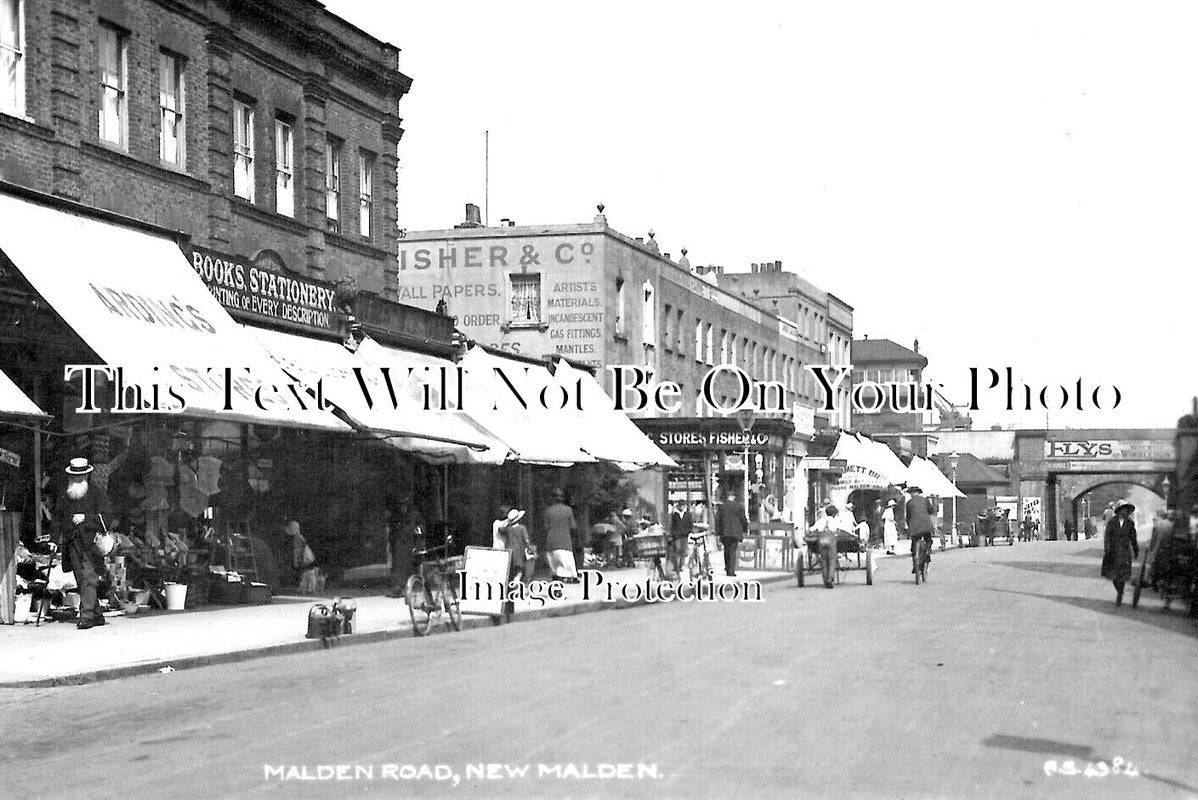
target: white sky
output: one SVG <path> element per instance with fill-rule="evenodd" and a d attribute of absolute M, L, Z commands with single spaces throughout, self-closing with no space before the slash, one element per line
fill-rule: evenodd
<path fill-rule="evenodd" d="M 462 220 L 465 202 L 483 203 L 483 130 L 490 130 L 490 222 L 509 216 L 521 224 L 589 222 L 601 200 L 610 225 L 633 237 L 653 228 L 664 251 L 741 272 L 752 262 L 776 260 L 855 306 L 855 332 L 910 345 L 918 337 L 934 378 L 958 404 L 969 400 L 969 367 L 1014 367 L 1017 381 L 1119 385 L 1124 401 L 1116 411 L 1050 412 L 1051 426 L 1173 426 L 1198 392 L 1198 375 L 1186 365 L 1198 328 L 1193 296 L 1198 188 L 1198 5 L 1191 3 L 666 2 L 390 2 L 327 0 L 327 8 L 401 49 L 400 68 L 415 81 L 399 108 L 402 117 L 400 225 L 412 230 L 448 227 Z M 975 422 L 1044 426 L 1046 413 L 999 414 L 1006 400 L 996 392 L 982 396 Z"/>

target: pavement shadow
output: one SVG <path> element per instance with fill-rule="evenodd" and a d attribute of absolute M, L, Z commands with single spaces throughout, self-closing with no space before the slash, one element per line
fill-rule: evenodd
<path fill-rule="evenodd" d="M 1058 562 L 1038 561 L 995 561 L 994 564 L 1005 567 L 1030 571 L 1062 575 L 1070 577 L 1093 578 L 1101 577 L 1099 569 L 1093 563 L 1078 564 Z"/>
<path fill-rule="evenodd" d="M 1091 763 L 1103 762 L 1109 764 L 1113 762 L 1113 758 L 1096 755 L 1092 747 L 1049 739 L 1017 736 L 1006 734 L 993 734 L 982 741 L 983 746 L 1050 756 L 1066 757 Z M 1198 788 L 1187 784 L 1140 770 L 1139 776 L 1174 788 L 1192 793 L 1198 793 Z"/>
<path fill-rule="evenodd" d="M 1018 595 L 1061 603 L 1085 610 L 1128 619 L 1192 637 L 1198 632 L 1186 613 L 1163 613 L 1161 609 L 1140 607 L 1133 609 L 1130 605 L 1130 586 L 1123 606 L 1115 606 L 1113 595 L 1110 599 L 1060 595 L 1050 595 L 991 587 L 984 587 L 988 591 Z"/>
<path fill-rule="evenodd" d="M 1076 557 L 1088 557 L 1097 558 L 1101 560 L 1104 555 L 1104 550 L 1101 548 L 1089 548 L 1073 554 L 1072 555 Z"/>

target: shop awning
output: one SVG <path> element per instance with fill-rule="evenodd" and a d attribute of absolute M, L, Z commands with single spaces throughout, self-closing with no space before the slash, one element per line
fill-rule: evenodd
<path fill-rule="evenodd" d="M 506 443 L 513 452 L 515 459 L 523 463 L 562 466 L 598 460 L 583 450 L 580 437 L 565 415 L 546 411 L 541 400 L 541 391 L 556 385 L 552 374 L 543 366 L 491 354 L 481 347 L 475 345 L 458 364 L 464 369 L 463 407 L 487 430 Z"/>
<path fill-rule="evenodd" d="M 841 432 L 831 457 L 832 460 L 844 460 L 847 466 L 836 483 L 837 487 L 850 490 L 861 489 L 885 489 L 892 485 L 901 485 L 907 481 L 907 470 L 899 459 L 886 446 L 867 438 Z"/>
<path fill-rule="evenodd" d="M 206 418 L 341 431 L 352 429 L 329 412 L 304 406 L 289 390 L 291 382 L 259 344 L 234 321 L 207 289 L 173 239 L 0 194 L 0 247 L 25 278 L 108 367 L 122 367 L 125 385 L 138 384 L 148 399 L 153 385 L 158 384 L 161 410 Z M 186 404 L 182 410 L 166 388 L 173 387 Z"/>
<path fill-rule="evenodd" d="M 615 463 L 626 469 L 637 469 L 652 466 L 677 467 L 677 463 L 644 434 L 623 412 L 615 410 L 613 400 L 588 371 L 576 369 L 563 359 L 556 361 L 554 376 L 555 381 L 572 392 L 577 388 L 581 395 L 581 412 L 574 405 L 560 413 L 568 415 L 584 450 L 596 458 Z"/>
<path fill-rule="evenodd" d="M 928 460 L 915 456 L 908 467 L 909 475 L 909 484 L 919 486 L 926 495 L 944 498 L 959 497 L 965 497 L 939 469 L 935 464 Z"/>
<path fill-rule="evenodd" d="M 370 378 L 369 389 L 376 409 L 385 403 L 385 417 L 373 418 L 376 431 L 389 433 L 383 438 L 398 448 L 415 452 L 425 459 L 439 463 L 465 463 L 500 464 L 511 456 L 509 445 L 486 429 L 471 413 L 457 409 L 456 388 L 457 365 L 447 359 L 383 345 L 367 337 L 359 346 L 355 357 L 371 367 L 361 373 Z M 396 411 L 383 375 L 383 368 L 388 371 L 400 408 Z M 369 414 L 356 377 L 353 388 L 359 396 L 360 413 Z"/>
<path fill-rule="evenodd" d="M 49 417 L 29 399 L 15 384 L 7 375 L 0 371 L 0 417 L 42 418 Z"/>

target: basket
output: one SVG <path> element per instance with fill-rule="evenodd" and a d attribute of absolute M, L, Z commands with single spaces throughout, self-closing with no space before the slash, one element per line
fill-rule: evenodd
<path fill-rule="evenodd" d="M 643 559 L 667 556 L 665 534 L 638 534 L 631 538 L 633 558 Z"/>

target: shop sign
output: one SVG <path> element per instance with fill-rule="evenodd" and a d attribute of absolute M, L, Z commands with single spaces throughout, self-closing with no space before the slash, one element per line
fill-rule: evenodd
<path fill-rule="evenodd" d="M 803 458 L 802 463 L 803 467 L 808 470 L 826 470 L 831 468 L 831 460 L 827 457 L 809 457 Z"/>
<path fill-rule="evenodd" d="M 814 408 L 795 402 L 794 407 L 793 422 L 795 426 L 795 433 L 799 435 L 813 436 L 815 431 L 815 412 Z"/>
<path fill-rule="evenodd" d="M 1044 444 L 1044 455 L 1045 459 L 1092 460 L 1153 460 L 1174 461 L 1174 453 L 1173 442 L 1166 440 L 1046 440 Z"/>
<path fill-rule="evenodd" d="M 1042 522 L 1042 497 L 1022 497 L 1022 508 L 1019 517 L 1021 519 L 1030 515 L 1033 521 Z"/>
<path fill-rule="evenodd" d="M 18 454 L 3 448 L 0 448 L 0 464 L 4 464 L 19 468 L 22 460 Z"/>
<path fill-rule="evenodd" d="M 886 489 L 891 483 L 880 473 L 867 467 L 859 465 L 848 465 L 843 473 L 834 484 L 834 489 L 845 489 L 852 490 L 865 488 Z"/>
<path fill-rule="evenodd" d="M 662 449 L 727 449 L 766 448 L 781 449 L 782 443 L 779 437 L 773 437 L 769 434 L 737 431 L 657 431 L 649 434 Z"/>
<path fill-rule="evenodd" d="M 193 267 L 215 298 L 235 317 L 284 324 L 288 326 L 325 332 L 338 332 L 338 317 L 335 301 L 336 291 L 332 285 L 301 276 L 289 275 L 252 263 L 247 259 L 222 253 L 198 246 L 192 246 L 189 255 Z"/>

